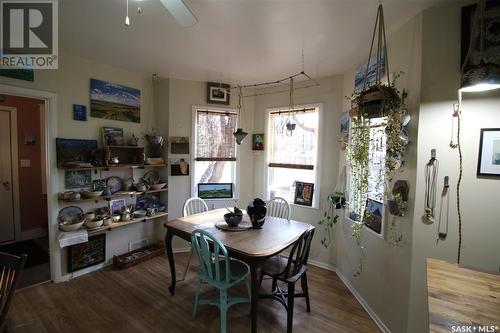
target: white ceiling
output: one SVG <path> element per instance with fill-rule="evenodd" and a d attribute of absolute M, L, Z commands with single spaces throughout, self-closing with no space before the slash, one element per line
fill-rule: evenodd
<path fill-rule="evenodd" d="M 124 26 L 126 0 L 62 0 L 60 4 L 60 20 L 63 51 L 135 71 L 157 73 L 161 76 L 198 80 L 210 80 L 244 84 L 267 80 L 274 80 L 300 71 L 302 66 L 301 53 L 304 48 L 305 70 L 315 77 L 341 73 L 361 60 L 359 54 L 367 53 L 379 0 L 184 0 L 198 19 L 198 24 L 189 28 L 182 28 L 158 0 L 143 0 L 141 4 L 143 11 L 141 15 L 137 13 L 138 0 L 129 0 L 131 27 Z M 386 25 L 388 31 L 402 24 L 424 9 L 444 0 L 383 0 Z"/>

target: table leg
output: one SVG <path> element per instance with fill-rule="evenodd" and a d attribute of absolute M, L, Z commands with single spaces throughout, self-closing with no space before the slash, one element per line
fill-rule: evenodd
<path fill-rule="evenodd" d="M 251 282 L 251 333 L 257 333 L 257 318 L 258 310 L 259 288 L 259 278 L 258 274 L 259 270 L 259 264 L 255 263 L 250 264 Z"/>
<path fill-rule="evenodd" d="M 173 253 L 172 242 L 173 234 L 169 229 L 165 237 L 165 248 L 169 263 L 171 275 L 171 284 L 168 289 L 173 296 L 174 292 L 176 283 L 176 275 L 174 258 Z"/>

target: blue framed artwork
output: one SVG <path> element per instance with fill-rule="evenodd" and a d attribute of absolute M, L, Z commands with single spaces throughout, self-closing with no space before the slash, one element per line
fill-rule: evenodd
<path fill-rule="evenodd" d="M 367 65 L 368 60 L 367 60 L 357 66 L 355 74 L 355 80 L 354 85 L 355 83 L 354 92 L 356 93 L 360 92 L 363 88 L 365 76 Z M 370 87 L 376 81 L 377 71 L 377 55 L 375 51 L 371 56 L 368 71 L 366 82 L 366 88 Z M 385 72 L 385 59 L 386 53 L 384 47 L 381 52 L 381 56 L 379 70 L 381 74 L 381 80 Z"/>
<path fill-rule="evenodd" d="M 73 119 L 76 120 L 83 121 L 87 121 L 87 113 L 86 106 L 84 105 L 80 105 L 74 104 L 73 107 Z"/>
<path fill-rule="evenodd" d="M 140 123 L 140 101 L 141 91 L 138 89 L 132 88 L 117 84 L 110 83 L 105 81 L 95 79 L 91 79 L 90 85 L 91 93 L 90 115 L 92 117 Z"/>

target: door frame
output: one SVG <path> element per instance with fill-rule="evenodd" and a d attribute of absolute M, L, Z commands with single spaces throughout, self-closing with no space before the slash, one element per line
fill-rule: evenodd
<path fill-rule="evenodd" d="M 54 142 L 57 135 L 57 94 L 53 92 L 0 84 L 0 93 L 3 94 L 45 100 L 45 152 L 46 174 L 47 194 L 48 230 L 51 279 L 55 282 L 62 282 L 62 265 L 61 252 L 57 240 L 58 226 L 56 221 L 58 208 L 57 196 L 53 193 L 57 193 L 59 188 L 59 179 L 56 164 L 56 154 Z"/>
<path fill-rule="evenodd" d="M 14 233 L 14 239 L 9 242 L 18 241 L 19 236 L 21 231 L 20 224 L 20 215 L 19 192 L 19 177 L 18 160 L 17 127 L 17 108 L 8 106 L 0 106 L 0 111 L 5 111 L 10 113 L 10 142 L 11 164 L 11 180 L 13 213 Z"/>

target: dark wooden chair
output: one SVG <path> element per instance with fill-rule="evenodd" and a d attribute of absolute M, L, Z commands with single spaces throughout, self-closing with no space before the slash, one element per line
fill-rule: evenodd
<path fill-rule="evenodd" d="M 27 257 L 26 253 L 20 256 L 16 256 L 9 254 L 0 252 L 0 330 L 5 333 L 9 330 L 7 318 L 7 315 L 12 298 L 21 272 L 24 267 Z"/>
<path fill-rule="evenodd" d="M 270 298 L 279 301 L 285 308 L 287 312 L 287 333 L 291 333 L 293 329 L 293 321 L 294 299 L 298 297 L 305 297 L 307 312 L 310 312 L 310 304 L 307 279 L 307 265 L 311 243 L 314 233 L 314 228 L 303 233 L 299 239 L 294 243 L 287 259 L 278 256 L 274 256 L 270 258 L 263 264 L 260 279 L 260 284 L 265 275 L 272 277 L 272 294 L 267 294 L 259 295 L 260 298 Z M 295 283 L 301 279 L 302 293 L 295 293 Z M 287 291 L 282 290 L 279 285 L 278 280 L 287 284 Z"/>

